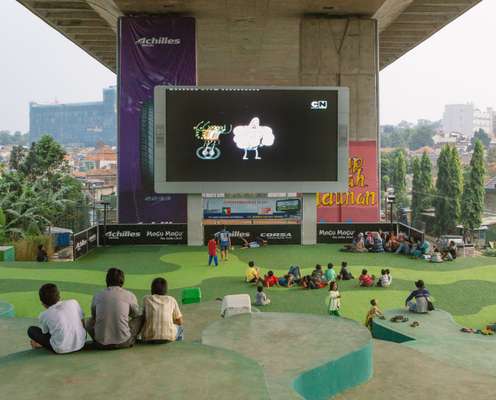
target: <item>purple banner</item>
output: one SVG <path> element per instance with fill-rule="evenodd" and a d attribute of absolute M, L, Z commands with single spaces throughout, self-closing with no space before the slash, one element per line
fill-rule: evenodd
<path fill-rule="evenodd" d="M 120 19 L 118 80 L 119 84 L 119 116 L 118 191 L 119 223 L 137 223 L 164 222 L 185 223 L 187 218 L 186 196 L 175 194 L 156 194 L 153 189 L 153 90 L 156 85 L 196 85 L 196 61 L 195 22 L 194 18 L 180 17 L 151 17 L 124 17 Z"/>

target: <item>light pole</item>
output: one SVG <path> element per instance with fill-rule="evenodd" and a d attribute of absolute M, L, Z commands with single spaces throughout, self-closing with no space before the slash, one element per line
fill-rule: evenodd
<path fill-rule="evenodd" d="M 106 242 L 107 224 L 107 209 L 110 204 L 110 202 L 106 201 L 100 201 L 99 204 L 103 205 L 104 209 L 104 230 L 103 241 L 103 245 L 106 246 Z"/>
<path fill-rule="evenodd" d="M 390 222 L 392 226 L 393 224 L 393 207 L 395 200 L 395 196 L 394 192 L 390 191 L 388 191 L 386 199 L 388 205 L 389 203 L 390 207 Z"/>

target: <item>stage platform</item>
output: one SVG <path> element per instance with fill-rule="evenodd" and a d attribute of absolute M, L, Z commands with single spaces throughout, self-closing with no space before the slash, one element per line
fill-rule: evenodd
<path fill-rule="evenodd" d="M 443 361 L 479 372 L 496 376 L 496 354 L 494 350 L 496 346 L 496 336 L 486 336 L 479 334 L 464 333 L 460 331 L 461 327 L 455 322 L 450 314 L 442 310 L 437 310 L 424 314 L 416 314 L 403 309 L 393 309 L 385 312 L 386 320 L 374 319 L 372 331 L 374 338 L 400 343 L 419 351 L 425 353 L 434 358 Z M 410 319 L 406 322 L 391 322 L 390 318 L 396 315 L 404 315 Z M 418 321 L 420 326 L 414 327 L 410 326 L 413 321 Z"/>
<path fill-rule="evenodd" d="M 373 340 L 360 324 L 344 319 L 308 315 L 276 313 L 257 313 L 239 316 L 224 320 L 220 318 L 220 302 L 214 301 L 182 306 L 185 319 L 186 341 L 161 345 L 138 345 L 131 349 L 108 352 L 85 350 L 75 354 L 56 356 L 44 350 L 30 350 L 26 330 L 35 320 L 18 318 L 0 319 L 0 386 L 5 399 L 30 400 L 45 398 L 79 400 L 104 397 L 108 400 L 134 400 L 140 398 L 193 399 L 197 400 L 224 399 L 329 399 L 331 389 L 345 390 L 333 398 L 340 400 L 378 400 L 389 399 L 416 400 L 419 392 L 430 393 L 437 400 L 449 400 L 466 396 L 476 400 L 484 399 L 496 390 L 496 380 L 491 376 L 444 362 L 402 344 Z M 375 372 L 371 379 L 346 390 L 351 378 L 365 365 L 361 373 Z M 365 359 L 370 356 L 370 365 Z"/>
<path fill-rule="evenodd" d="M 316 316 L 305 314 L 263 312 L 237 316 L 214 323 L 203 332 L 201 343 L 234 351 L 256 361 L 263 367 L 269 393 L 272 399 L 286 399 L 297 398 L 293 390 L 306 399 L 326 399 L 349 388 L 362 384 L 372 377 L 372 349 L 371 338 L 368 330 L 356 322 L 344 318 Z"/>

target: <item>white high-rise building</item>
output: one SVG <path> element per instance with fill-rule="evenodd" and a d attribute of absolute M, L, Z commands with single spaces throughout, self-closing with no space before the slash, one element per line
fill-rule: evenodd
<path fill-rule="evenodd" d="M 443 131 L 446 133 L 459 133 L 468 138 L 472 137 L 474 133 L 474 109 L 473 104 L 452 104 L 448 105 L 445 105 L 445 110 L 443 114 Z"/>
<path fill-rule="evenodd" d="M 494 126 L 493 122 L 495 118 L 495 112 L 490 108 L 483 110 L 476 108 L 470 103 L 466 104 L 455 104 L 445 105 L 445 110 L 443 114 L 443 131 L 447 134 L 454 133 L 458 133 L 468 138 L 473 137 L 475 131 L 482 129 L 491 137 L 494 133 Z"/>
<path fill-rule="evenodd" d="M 491 108 L 487 108 L 485 111 L 478 109 L 474 109 L 474 121 L 473 125 L 474 132 L 480 129 L 484 130 L 484 132 L 490 136 L 494 135 L 493 134 L 493 116 L 494 112 Z"/>

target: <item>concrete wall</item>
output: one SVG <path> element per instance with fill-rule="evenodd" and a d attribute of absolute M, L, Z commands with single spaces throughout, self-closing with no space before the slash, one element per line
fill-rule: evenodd
<path fill-rule="evenodd" d="M 378 86 L 377 25 L 374 19 L 346 18 L 328 18 L 305 16 L 272 17 L 255 13 L 245 18 L 233 16 L 229 18 L 201 17 L 197 18 L 198 38 L 198 85 L 231 85 L 346 86 L 350 88 L 350 140 L 378 140 L 378 115 L 377 92 Z"/>

